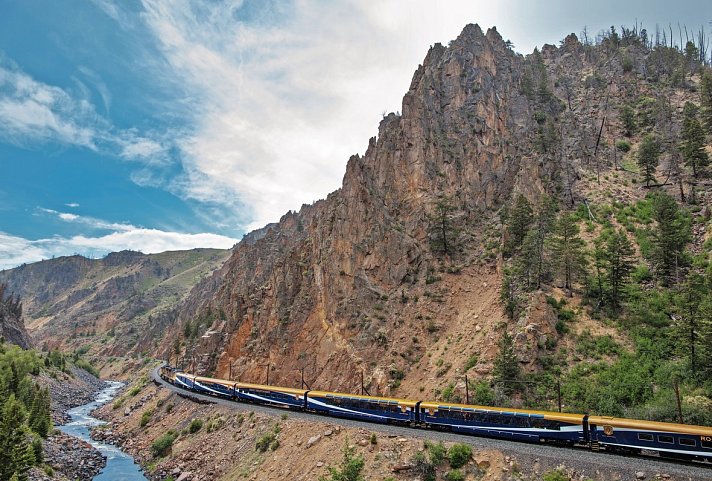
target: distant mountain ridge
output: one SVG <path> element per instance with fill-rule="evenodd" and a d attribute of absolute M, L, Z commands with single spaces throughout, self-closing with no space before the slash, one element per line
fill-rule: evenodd
<path fill-rule="evenodd" d="M 130 352 L 136 345 L 138 335 L 159 313 L 163 313 L 181 300 L 193 286 L 223 263 L 229 255 L 230 250 L 208 249 L 195 249 L 186 251 L 173 251 L 156 254 L 145 254 L 133 251 L 111 253 L 102 259 L 90 259 L 77 255 L 52 259 L 25 265 L 0 272 L 0 283 L 7 283 L 7 291 L 23 298 L 25 324 L 38 347 L 73 349 L 85 344 L 94 347 L 98 353 L 109 355 L 122 355 Z"/>

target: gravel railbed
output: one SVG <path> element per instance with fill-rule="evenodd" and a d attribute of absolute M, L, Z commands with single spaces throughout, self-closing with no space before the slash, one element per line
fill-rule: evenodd
<path fill-rule="evenodd" d="M 573 448 L 516 442 L 490 438 L 483 438 L 433 430 L 415 429 L 406 427 L 363 422 L 295 411 L 290 411 L 290 417 L 306 420 L 315 420 L 337 424 L 347 427 L 368 429 L 389 435 L 411 437 L 436 441 L 467 443 L 476 448 L 499 450 L 507 456 L 515 457 L 519 466 L 525 470 L 543 472 L 563 465 L 569 469 L 573 469 L 581 479 L 606 477 L 610 479 L 635 480 L 643 473 L 645 479 L 656 478 L 666 480 L 710 481 L 712 477 L 712 466 L 665 461 L 650 457 L 626 456 L 602 452 L 596 453 L 583 448 Z M 201 401 L 227 406 L 240 411 L 253 411 L 267 415 L 280 416 L 285 410 L 254 404 L 246 404 L 185 391 L 160 379 L 157 367 L 151 374 L 154 381 L 161 384 L 165 388 Z"/>

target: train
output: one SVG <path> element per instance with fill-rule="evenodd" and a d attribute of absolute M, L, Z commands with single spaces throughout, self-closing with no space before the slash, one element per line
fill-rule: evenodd
<path fill-rule="evenodd" d="M 596 451 L 643 455 L 712 464 L 712 427 L 628 419 L 593 415 L 506 408 L 391 398 L 237 382 L 194 375 L 165 365 L 160 368 L 160 378 L 176 386 L 190 391 L 240 402 L 252 403 L 325 415 L 384 424 L 398 424 L 415 428 L 448 430 L 457 433 L 535 443 L 546 443 L 586 448 Z"/>

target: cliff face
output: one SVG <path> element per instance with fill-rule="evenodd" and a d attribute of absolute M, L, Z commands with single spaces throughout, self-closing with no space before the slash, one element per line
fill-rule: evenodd
<path fill-rule="evenodd" d="M 402 115 L 390 114 L 382 120 L 377 138 L 370 139 L 366 154 L 350 158 L 341 189 L 295 213 L 289 212 L 258 241 L 238 245 L 228 262 L 195 290 L 182 309 L 180 326 L 217 316 L 208 333 L 187 349 L 185 362 L 225 377 L 230 370 L 242 380 L 264 381 L 267 363 L 272 367 L 271 382 L 297 384 L 303 367 L 307 381 L 326 388 L 352 389 L 360 383 L 361 371 L 374 390 L 382 393 L 398 382 L 402 372 L 428 368 L 422 345 L 454 328 L 472 334 L 463 349 L 491 352 L 493 332 L 478 327 L 478 313 L 487 312 L 493 325 L 503 318 L 498 307 L 496 266 L 483 261 L 491 212 L 501 206 L 514 189 L 536 192 L 543 190 L 536 161 L 526 165 L 532 121 L 530 103 L 518 88 L 526 60 L 509 49 L 494 28 L 485 33 L 476 25 L 469 25 L 448 48 L 438 44 L 431 48 L 403 100 Z M 431 250 L 433 215 L 437 199 L 447 199 L 452 210 L 451 220 L 459 229 L 457 252 L 437 257 Z M 164 340 L 165 353 L 174 344 Z"/>
<path fill-rule="evenodd" d="M 7 286 L 0 282 L 0 338 L 3 342 L 7 342 L 18 345 L 24 349 L 29 349 L 32 345 L 22 320 L 22 304 L 19 297 L 7 292 Z"/>
<path fill-rule="evenodd" d="M 122 355 L 145 348 L 137 343 L 139 333 L 152 325 L 154 317 L 165 316 L 174 303 L 181 300 L 199 280 L 222 264 L 228 255 L 228 251 L 204 249 L 148 255 L 127 251 L 109 254 L 105 259 L 93 260 L 79 256 L 63 257 L 22 266 L 0 272 L 0 282 L 7 283 L 8 291 L 22 296 L 25 320 L 37 346 L 70 350 L 83 346 L 94 347 L 94 352 L 106 355 Z"/>

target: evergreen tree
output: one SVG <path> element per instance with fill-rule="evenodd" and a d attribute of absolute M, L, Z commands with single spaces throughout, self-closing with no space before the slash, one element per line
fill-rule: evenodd
<path fill-rule="evenodd" d="M 675 301 L 675 308 L 676 312 L 674 330 L 678 339 L 677 347 L 689 361 L 691 371 L 695 376 L 698 372 L 701 342 L 704 337 L 701 307 L 706 291 L 704 280 L 699 274 L 691 272 L 677 294 Z"/>
<path fill-rule="evenodd" d="M 701 112 L 702 122 L 707 134 L 712 136 L 712 74 L 708 68 L 702 76 L 700 84 L 700 90 Z"/>
<path fill-rule="evenodd" d="M 701 367 L 708 377 L 712 377 L 712 294 L 709 281 L 706 288 L 706 294 L 699 307 L 700 323 L 700 335 L 701 339 L 700 343 L 701 349 L 700 355 L 701 359 Z"/>
<path fill-rule="evenodd" d="M 612 233 L 605 243 L 605 248 L 602 255 L 607 274 L 607 278 L 610 289 L 610 299 L 613 307 L 619 307 L 625 287 L 628 281 L 634 265 L 633 259 L 634 251 L 632 245 L 625 232 L 621 229 Z"/>
<path fill-rule="evenodd" d="M 517 318 L 521 309 L 520 304 L 521 299 L 520 294 L 520 290 L 518 280 L 510 268 L 505 268 L 500 294 L 500 300 L 504 305 L 507 316 L 513 320 Z"/>
<path fill-rule="evenodd" d="M 653 203 L 653 217 L 658 222 L 653 233 L 653 260 L 657 271 L 664 284 L 668 286 L 673 279 L 677 277 L 679 266 L 684 263 L 684 248 L 690 237 L 690 228 L 686 217 L 681 213 L 677 203 L 674 198 L 663 192 L 655 196 Z"/>
<path fill-rule="evenodd" d="M 551 246 L 552 256 L 557 274 L 564 280 L 564 288 L 571 292 L 575 281 L 582 277 L 585 272 L 587 263 L 585 249 L 585 241 L 579 236 L 580 230 L 573 214 L 564 214 L 559 219 L 556 225 L 555 234 L 551 241 Z"/>
<path fill-rule="evenodd" d="M 705 148 L 705 136 L 704 131 L 697 117 L 697 108 L 692 102 L 686 102 L 683 111 L 683 120 L 681 136 L 681 150 L 686 165 L 692 168 L 694 177 L 697 177 L 700 169 L 709 165 L 709 158 Z"/>
<path fill-rule="evenodd" d="M 522 244 L 527 233 L 532 220 L 533 209 L 527 198 L 520 194 L 516 198 L 513 206 L 508 213 L 506 220 L 507 225 L 503 253 L 505 257 L 510 257 Z"/>
<path fill-rule="evenodd" d="M 624 134 L 627 137 L 631 137 L 635 133 L 636 129 L 636 125 L 635 112 L 633 108 L 627 104 L 622 105 L 619 114 L 620 120 L 623 126 Z"/>
<path fill-rule="evenodd" d="M 453 255 L 459 247 L 457 241 L 460 231 L 456 226 L 454 222 L 454 217 L 455 207 L 451 198 L 447 196 L 441 195 L 436 202 L 433 215 L 430 216 L 429 223 L 429 231 L 432 249 L 436 252 L 449 256 Z"/>
<path fill-rule="evenodd" d="M 494 360 L 493 375 L 496 381 L 503 384 L 505 392 L 510 393 L 516 389 L 516 381 L 518 381 L 520 376 L 520 368 L 518 359 L 514 351 L 514 341 L 512 336 L 505 332 L 499 342 L 499 351 Z"/>
<path fill-rule="evenodd" d="M 522 243 L 519 256 L 516 263 L 517 269 L 524 280 L 528 290 L 541 288 L 542 281 L 549 277 L 550 267 L 546 260 L 547 252 L 545 248 L 545 242 L 555 225 L 556 204 L 550 197 L 545 195 L 537 212 L 532 225 L 526 234 Z"/>
<path fill-rule="evenodd" d="M 16 473 L 19 479 L 26 479 L 26 472 L 34 463 L 34 457 L 31 445 L 29 441 L 25 423 L 27 416 L 24 406 L 16 398 L 14 394 L 10 394 L 4 404 L 0 418 L 0 479 L 9 479 Z"/>
<path fill-rule="evenodd" d="M 643 179 L 649 188 L 651 181 L 655 182 L 655 174 L 659 161 L 660 152 L 658 143 L 654 136 L 649 134 L 645 136 L 640 146 L 638 154 L 638 164 L 643 174 Z"/>

